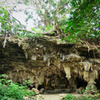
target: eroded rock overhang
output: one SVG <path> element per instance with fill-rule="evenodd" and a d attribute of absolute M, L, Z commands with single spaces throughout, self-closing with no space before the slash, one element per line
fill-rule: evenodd
<path fill-rule="evenodd" d="M 62 39 L 58 39 L 54 37 L 49 37 L 45 36 L 47 37 L 31 38 L 21 38 L 11 37 L 10 42 L 8 37 L 5 49 L 2 44 L 4 40 L 4 37 L 0 37 L 0 74 L 7 74 L 9 79 L 11 79 L 15 82 L 23 83 L 23 81 L 27 80 L 31 80 L 32 86 L 33 87 L 35 87 L 39 89 L 43 88 L 48 89 L 63 88 L 72 89 L 69 91 L 75 91 L 77 88 L 82 87 L 86 87 L 87 84 L 96 84 L 96 85 L 99 89 L 100 87 L 98 84 L 100 83 L 100 77 L 99 79 L 100 73 L 100 51 L 99 53 L 100 46 L 98 45 L 96 46 L 92 45 L 88 46 L 86 43 L 82 43 L 80 42 L 76 44 L 70 44 L 65 42 L 60 40 Z"/>

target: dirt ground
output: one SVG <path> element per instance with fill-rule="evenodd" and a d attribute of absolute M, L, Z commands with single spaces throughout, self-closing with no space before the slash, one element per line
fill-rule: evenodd
<path fill-rule="evenodd" d="M 24 97 L 25 100 L 56 100 L 60 100 L 68 94 L 65 93 L 62 93 L 58 94 L 43 94 L 35 95 L 37 96 L 33 99 L 33 98 Z M 82 94 L 71 93 L 67 93 L 77 97 L 82 96 Z M 99 100 L 100 100 L 100 98 L 96 99 Z M 93 100 L 95 99 L 90 99 Z"/>
<path fill-rule="evenodd" d="M 43 96 L 41 97 L 45 99 L 43 100 L 60 100 L 65 96 L 68 94 L 62 93 L 58 94 L 42 94 L 37 96 Z M 80 96 L 80 94 L 74 94 L 76 93 L 72 94 L 74 96 Z"/>

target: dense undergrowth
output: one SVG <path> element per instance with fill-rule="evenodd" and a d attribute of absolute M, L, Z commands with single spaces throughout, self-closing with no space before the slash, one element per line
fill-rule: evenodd
<path fill-rule="evenodd" d="M 5 75 L 1 75 L 0 80 L 0 100 L 13 100 L 11 99 L 20 100 L 24 100 L 23 96 L 24 97 L 25 96 L 29 96 L 30 97 L 37 94 L 34 93 L 36 92 L 29 91 L 31 92 L 28 92 L 26 86 L 21 85 L 17 83 L 13 83 L 13 81 L 11 80 L 6 80 L 5 76 L 6 77 L 8 76 Z"/>
<path fill-rule="evenodd" d="M 80 97 L 76 97 L 69 94 L 68 94 L 61 100 L 97 100 L 99 98 L 95 97 L 89 97 L 81 96 L 80 94 Z"/>
<path fill-rule="evenodd" d="M 31 97 L 31 96 L 35 96 L 36 94 L 37 93 L 30 91 L 29 93 L 28 90 L 26 87 L 27 86 L 31 83 L 27 81 L 25 81 L 23 85 L 17 83 L 13 83 L 13 82 L 14 81 L 10 80 L 5 79 L 7 78 L 7 75 L 3 74 L 4 75 L 0 75 L 0 100 L 24 100 L 24 96 Z M 87 97 L 80 95 L 80 97 L 72 96 L 71 94 L 67 94 L 62 100 L 96 100 L 99 99 L 95 96 L 93 97 L 89 96 L 91 97 Z"/>

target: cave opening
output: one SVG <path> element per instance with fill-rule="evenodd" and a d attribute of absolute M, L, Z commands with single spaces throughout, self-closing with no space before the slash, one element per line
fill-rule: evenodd
<path fill-rule="evenodd" d="M 97 89 L 100 90 L 100 75 L 99 73 L 99 78 L 95 80 Z M 100 91 L 99 90 L 99 92 L 100 92 Z"/>
<path fill-rule="evenodd" d="M 43 84 L 38 86 L 38 91 L 39 89 L 40 93 L 50 93 L 52 92 L 55 93 L 53 92 L 58 93 L 63 91 L 64 92 L 68 86 L 69 84 L 69 82 L 67 78 L 66 79 L 66 75 L 62 70 L 60 74 L 54 74 L 51 76 L 46 77 Z"/>
<path fill-rule="evenodd" d="M 39 92 L 43 87 L 44 89 L 44 87 L 43 83 L 42 85 L 39 85 L 38 88 Z"/>
<path fill-rule="evenodd" d="M 78 88 L 83 87 L 85 89 L 88 83 L 83 79 L 76 77 L 77 87 Z"/>

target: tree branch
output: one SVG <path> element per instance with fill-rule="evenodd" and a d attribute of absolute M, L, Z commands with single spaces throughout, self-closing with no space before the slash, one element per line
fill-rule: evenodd
<path fill-rule="evenodd" d="M 12 26 L 13 28 L 14 26 L 14 25 L 7 21 L 4 22 L 6 22 Z"/>
<path fill-rule="evenodd" d="M 56 9 L 60 9 L 65 5 L 66 5 L 71 1 L 69 0 L 68 1 L 58 8 Z"/>
<path fill-rule="evenodd" d="M 13 17 L 16 21 L 20 22 L 19 23 L 22 27 L 23 28 L 25 29 L 19 20 L 14 17 L 8 10 L 4 8 L 8 13 L 8 14 L 12 16 L 12 19 Z M 3 7 L 1 6 L 0 6 L 1 9 Z"/>
<path fill-rule="evenodd" d="M 24 29 L 17 29 L 20 31 L 25 31 L 35 34 L 40 33 L 38 34 L 48 35 L 52 32 L 55 32 L 57 30 L 51 30 L 47 32 L 37 32 Z"/>

